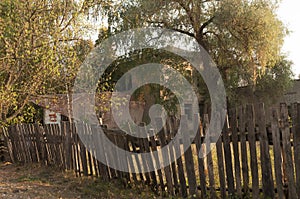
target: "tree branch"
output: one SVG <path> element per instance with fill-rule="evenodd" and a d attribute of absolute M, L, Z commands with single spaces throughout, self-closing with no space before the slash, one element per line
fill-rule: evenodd
<path fill-rule="evenodd" d="M 20 108 L 17 108 L 19 109 L 7 118 L 5 118 L 6 122 L 10 121 L 11 120 L 17 116 L 22 112 L 24 108 L 27 104 L 29 99 L 29 95 L 27 96 L 26 97 L 22 104 Z"/>
<path fill-rule="evenodd" d="M 171 28 L 171 30 L 173 30 L 187 35 L 195 38 L 195 35 L 193 33 L 179 29 L 175 28 Z"/>
<path fill-rule="evenodd" d="M 191 32 L 176 28 L 173 28 L 168 25 L 167 24 L 166 22 L 162 21 L 156 21 L 158 22 L 154 21 L 147 21 L 147 23 L 158 24 L 163 24 L 161 25 L 165 26 L 165 28 L 173 30 L 187 35 L 195 38 L 195 34 L 191 33 Z"/>
<path fill-rule="evenodd" d="M 181 1 L 176 1 L 185 11 L 187 14 L 187 15 L 189 18 L 191 22 L 191 24 L 194 24 L 194 20 L 191 12 L 191 9 Z"/>
<path fill-rule="evenodd" d="M 210 24 L 212 23 L 215 17 L 216 16 L 212 16 L 209 20 L 203 23 L 199 29 L 198 33 L 201 34 L 203 34 L 203 30 Z"/>

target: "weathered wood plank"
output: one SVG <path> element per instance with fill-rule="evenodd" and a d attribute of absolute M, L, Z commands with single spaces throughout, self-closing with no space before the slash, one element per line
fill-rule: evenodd
<path fill-rule="evenodd" d="M 76 175 L 77 176 L 81 176 L 81 172 L 80 157 L 79 141 L 79 137 L 77 133 L 78 132 L 77 125 L 73 124 L 72 126 L 74 139 L 73 149 L 74 161 L 75 159 L 74 163 L 74 167 Z"/>
<path fill-rule="evenodd" d="M 274 155 L 274 161 L 275 175 L 278 198 L 280 198 L 284 199 L 285 197 L 283 190 L 282 175 L 282 170 L 281 163 L 282 165 L 281 148 L 281 144 L 279 126 L 278 124 L 279 120 L 278 115 L 278 111 L 276 108 L 272 108 L 272 117 L 271 124 L 272 136 Z"/>
<path fill-rule="evenodd" d="M 79 140 L 80 154 L 80 162 L 82 167 L 82 171 L 84 176 L 88 176 L 88 171 L 87 158 L 86 149 L 84 145 L 81 140 Z M 84 124 L 82 123 L 78 124 L 77 125 L 77 132 L 78 132 L 83 135 L 85 134 L 85 131 Z"/>
<path fill-rule="evenodd" d="M 289 124 L 287 104 L 280 104 L 280 127 L 282 134 L 283 151 L 284 151 L 286 159 L 285 163 L 286 169 L 286 175 L 288 183 L 288 198 L 298 198 L 297 195 L 295 183 L 294 178 L 294 168 L 292 156 L 291 141 L 290 143 L 291 138 Z"/>
<path fill-rule="evenodd" d="M 166 148 L 166 153 L 162 153 L 163 164 L 167 165 L 164 167 L 164 171 L 166 179 L 167 187 L 167 192 L 172 195 L 174 194 L 172 177 L 172 173 L 170 165 L 168 165 L 167 164 L 171 163 L 169 155 L 170 155 L 169 148 Z M 159 130 L 158 137 L 159 141 L 162 148 L 166 146 L 168 144 L 166 139 L 166 135 L 165 126 L 164 128 L 163 125 L 162 118 L 155 118 L 156 127 L 163 127 L 160 131 Z"/>
<path fill-rule="evenodd" d="M 149 172 L 150 182 L 151 185 L 155 192 L 156 190 L 157 192 L 157 180 L 155 172 L 155 163 L 153 162 L 154 156 L 153 158 L 153 154 L 151 154 L 152 160 L 147 159 L 146 161 L 145 159 L 147 166 L 148 164 L 148 168 L 153 168 L 153 170 Z M 146 139 L 142 139 L 143 143 L 143 152 L 146 153 L 152 153 L 151 149 L 150 148 L 149 141 L 150 143 L 150 139 L 149 137 Z M 143 129 L 143 130 L 145 133 L 149 133 L 145 127 Z M 144 126 L 146 125 L 144 124 L 141 125 Z"/>
<path fill-rule="evenodd" d="M 266 129 L 266 125 L 265 112 L 264 104 L 259 104 L 256 111 L 257 116 L 256 117 L 256 122 L 258 125 L 260 137 L 260 142 L 262 173 L 262 185 L 264 197 L 270 198 L 274 198 L 274 186 L 272 170 L 270 155 L 269 150 L 268 138 Z"/>
<path fill-rule="evenodd" d="M 116 149 L 115 153 L 113 154 L 117 155 L 115 157 L 118 168 L 121 168 L 125 170 L 128 170 L 127 163 L 123 162 L 123 158 L 119 158 L 121 157 L 121 153 Z M 119 148 L 123 148 L 124 146 L 122 145 L 123 141 L 122 142 L 123 138 L 124 135 L 118 135 L 117 134 L 113 135 L 113 137 L 115 146 L 117 146 Z M 119 170 L 117 171 L 118 177 L 118 178 L 122 179 L 125 175 L 126 176 L 125 172 Z"/>
<path fill-rule="evenodd" d="M 298 194 L 298 198 L 300 198 L 300 104 L 296 103 L 297 104 L 293 104 L 292 108 L 293 116 L 292 114 L 293 128 L 294 126 L 293 137 L 294 155 L 295 166 L 296 174 L 296 190 Z"/>
<path fill-rule="evenodd" d="M 29 143 L 26 138 L 27 137 L 25 137 L 27 133 L 24 128 L 24 125 L 23 124 L 19 124 L 18 126 L 17 124 L 17 133 L 18 131 L 20 138 L 21 136 L 21 140 L 24 152 L 25 158 L 25 163 L 31 163 L 32 161 L 29 147 Z"/>
<path fill-rule="evenodd" d="M 126 179 L 127 181 L 126 183 L 130 182 L 130 176 L 129 169 L 128 158 L 124 159 L 123 157 L 122 159 L 121 164 L 125 171 L 126 171 L 128 172 L 123 172 L 122 175 L 123 179 Z M 128 154 L 128 150 L 127 152 L 126 149 L 127 141 L 125 133 L 124 135 L 118 137 L 118 141 L 117 143 L 120 148 L 126 151 L 127 154 Z"/>
<path fill-rule="evenodd" d="M 183 145 L 186 150 L 184 154 L 185 160 L 185 164 L 187 172 L 188 181 L 189 185 L 189 193 L 192 197 L 193 196 L 197 193 L 197 188 L 194 163 L 193 159 L 193 155 L 191 147 L 191 140 L 190 142 L 191 137 L 191 133 L 188 129 L 187 118 L 186 114 L 181 116 L 182 124 L 182 129 L 181 127 L 182 132 L 179 132 L 182 134 L 183 140 Z"/>
<path fill-rule="evenodd" d="M 216 144 L 217 156 L 218 167 L 219 175 L 220 188 L 221 196 L 222 198 L 226 198 L 226 191 L 225 174 L 224 162 L 223 153 L 223 144 L 222 137 L 221 135 Z"/>
<path fill-rule="evenodd" d="M 107 161 L 109 166 L 110 176 L 110 178 L 115 179 L 113 178 L 117 178 L 118 174 L 117 171 L 111 166 L 118 164 L 114 161 L 116 161 L 116 155 L 112 145 L 108 144 L 109 143 L 104 142 L 104 145 L 107 157 Z M 107 138 L 111 140 L 113 140 L 113 134 L 106 134 Z"/>
<path fill-rule="evenodd" d="M 202 143 L 201 136 L 203 133 L 203 128 L 199 114 L 195 114 L 194 117 L 194 131 L 198 132 L 197 133 L 195 138 L 195 142 L 197 154 L 198 164 L 198 169 L 200 181 L 200 184 L 201 198 L 206 198 L 207 196 L 206 177 L 204 167 L 204 158 L 199 156 L 201 155 L 200 154 L 203 150 L 204 144 Z M 198 126 L 197 124 L 199 120 L 200 124 Z"/>
<path fill-rule="evenodd" d="M 138 138 L 140 149 L 140 153 L 148 153 L 149 151 L 149 142 L 147 138 L 140 138 L 139 140 Z M 149 170 L 149 168 L 153 167 L 153 165 L 147 158 L 143 158 L 146 156 L 141 156 L 142 161 L 143 171 Z M 151 184 L 151 172 L 144 172 L 144 173 L 146 180 L 146 184 Z M 145 133 L 147 133 L 145 128 L 144 128 L 140 130 L 144 132 Z M 155 173 L 154 174 L 155 176 Z"/>
<path fill-rule="evenodd" d="M 161 192 L 164 192 L 165 191 L 165 187 L 162 171 L 163 170 L 159 169 L 158 168 L 160 168 L 161 162 L 160 164 L 160 159 L 158 153 L 153 153 L 154 160 L 155 164 L 155 168 L 157 168 L 157 174 L 158 173 L 160 188 L 161 188 Z M 157 145 L 155 140 L 153 136 L 150 137 L 151 148 L 152 152 L 158 151 Z M 153 134 L 153 130 L 150 130 L 150 134 L 154 135 Z"/>
<path fill-rule="evenodd" d="M 181 194 L 182 197 L 185 198 L 188 196 L 186 182 L 185 174 L 182 159 L 182 154 L 180 144 L 180 140 L 175 138 L 174 143 L 175 141 L 174 146 L 176 156 L 179 157 L 177 160 L 178 171 L 179 177 L 180 186 Z M 179 136 L 178 134 L 177 136 Z"/>
<path fill-rule="evenodd" d="M 206 138 L 205 143 L 207 155 L 207 165 L 208 169 L 209 185 L 210 198 L 214 198 L 213 199 L 217 197 L 216 194 L 215 182 L 214 169 L 214 163 L 212 157 L 212 151 L 213 149 L 211 145 L 211 141 L 212 137 L 211 136 L 212 134 L 208 134 L 209 120 L 208 115 L 209 114 L 205 114 L 204 117 L 204 132 L 206 137 L 207 133 L 208 135 Z"/>
<path fill-rule="evenodd" d="M 225 160 L 226 172 L 226 178 L 227 182 L 228 190 L 229 195 L 233 196 L 235 192 L 234 185 L 233 168 L 232 160 L 232 156 L 230 143 L 229 136 L 229 130 L 227 120 L 225 120 L 225 123 L 223 129 L 223 134 L 222 132 L 223 138 L 223 143 Z"/>
<path fill-rule="evenodd" d="M 16 153 L 13 148 L 13 144 L 15 144 L 11 142 L 13 141 L 11 140 L 8 132 L 8 128 L 2 127 L 1 129 L 3 134 L 4 140 L 7 144 L 7 147 L 11 162 L 14 163 L 16 163 L 17 160 L 15 158 L 15 153 Z"/>
<path fill-rule="evenodd" d="M 252 177 L 252 192 L 253 198 L 259 198 L 259 184 L 258 167 L 257 160 L 256 141 L 255 135 L 254 114 L 253 105 L 247 105 L 246 108 L 246 113 L 248 129 L 248 136 L 249 140 L 250 154 L 251 158 L 250 161 Z"/>
<path fill-rule="evenodd" d="M 139 156 L 138 152 L 140 145 L 139 139 L 136 137 L 133 136 L 137 133 L 135 131 L 134 133 L 129 124 L 128 125 L 130 131 L 130 135 L 133 135 L 127 137 L 131 144 L 131 146 L 133 153 L 132 157 L 137 166 L 137 173 L 139 176 L 141 181 L 144 181 L 144 177 L 142 172 L 143 162 L 140 161 L 140 154 Z"/>
<path fill-rule="evenodd" d="M 148 184 L 149 185 L 151 180 L 150 177 L 150 173 L 148 172 L 144 172 L 144 171 L 149 170 L 147 158 L 142 158 L 145 156 L 141 156 L 142 163 L 143 173 L 145 177 L 145 184 Z M 138 141 L 139 148 L 139 150 L 140 148 L 139 153 L 144 153 L 146 152 L 145 145 L 144 141 L 147 139 L 141 138 L 140 138 L 136 141 Z"/>
<path fill-rule="evenodd" d="M 55 125 L 55 130 L 54 128 L 55 132 L 56 130 L 57 136 L 62 137 L 61 141 L 58 144 L 58 148 L 59 164 L 59 168 L 61 168 L 61 169 L 65 168 L 65 163 L 64 159 L 65 161 L 64 150 L 64 143 L 65 137 L 62 133 L 61 127 L 59 125 Z"/>
<path fill-rule="evenodd" d="M 133 180 L 135 181 L 133 182 L 138 182 L 137 175 L 136 176 L 137 171 L 136 173 L 136 168 L 134 164 L 134 157 L 132 156 L 130 156 L 128 160 L 129 164 L 129 166 Z M 126 138 L 126 146 L 125 146 L 127 151 L 130 152 L 132 152 L 131 147 L 131 139 L 130 135 L 127 135 Z"/>
<path fill-rule="evenodd" d="M 58 165 L 58 158 L 56 144 L 57 142 L 61 141 L 62 138 L 56 139 L 56 135 L 54 133 L 53 126 L 51 123 L 49 126 L 50 135 L 52 135 L 51 137 L 53 138 L 50 143 L 50 136 L 47 137 L 49 138 L 47 138 L 51 148 L 51 150 L 53 157 L 53 163 L 54 165 Z"/>
<path fill-rule="evenodd" d="M 93 176 L 93 146 L 92 133 L 91 135 L 90 125 L 86 124 L 84 125 L 85 137 L 84 139 L 86 140 L 84 144 L 86 150 L 86 154 L 88 171 L 88 176 Z"/>
<path fill-rule="evenodd" d="M 248 158 L 247 151 L 246 134 L 245 127 L 246 119 L 245 114 L 245 110 L 242 106 L 238 108 L 238 126 L 240 134 L 241 150 L 242 169 L 243 183 L 243 191 L 246 195 L 249 191 L 249 177 Z"/>
<path fill-rule="evenodd" d="M 63 134 L 65 137 L 64 147 L 65 157 L 66 165 L 65 169 L 68 170 L 72 169 L 71 168 L 72 162 L 72 156 L 71 145 L 72 147 L 71 140 L 71 134 L 70 123 L 68 122 L 63 122 L 62 125 Z"/>
<path fill-rule="evenodd" d="M 234 166 L 236 185 L 236 190 L 238 197 L 242 197 L 242 193 L 241 174 L 240 160 L 239 143 L 238 138 L 237 121 L 236 110 L 235 108 L 230 110 L 229 115 L 231 116 L 230 119 L 230 126 L 232 137 L 233 152 L 234 158 Z"/>
<path fill-rule="evenodd" d="M 106 181 L 108 181 L 110 177 L 109 175 L 109 171 L 108 164 L 106 160 L 106 156 L 105 151 L 103 140 L 103 132 L 100 132 L 99 128 L 102 128 L 96 125 L 92 125 L 91 128 L 92 134 L 95 141 L 96 145 L 95 155 L 97 159 L 98 169 L 98 170 L 100 177 Z M 125 167 L 125 164 L 124 165 Z"/>
<path fill-rule="evenodd" d="M 35 163 L 39 162 L 39 151 L 37 147 L 37 136 L 34 126 L 34 124 L 30 124 L 29 126 L 29 130 L 32 137 L 32 142 L 34 157 L 34 162 L 37 162 Z"/>
<path fill-rule="evenodd" d="M 178 195 L 179 193 L 179 186 L 178 171 L 176 167 L 176 155 L 174 145 L 171 143 L 169 146 L 170 157 L 171 163 L 171 168 L 172 172 L 173 182 L 174 191 L 175 195 Z M 170 143 L 174 137 L 172 136 L 176 134 L 176 132 L 175 132 L 177 128 L 176 124 L 172 122 L 171 118 L 169 118 L 166 123 L 166 130 L 167 134 L 166 139 L 167 139 L 167 143 Z"/>
<path fill-rule="evenodd" d="M 36 162 L 35 158 L 35 154 L 33 140 L 33 135 L 32 137 L 30 129 L 29 124 L 27 125 L 23 124 L 22 127 L 21 132 L 24 136 L 24 138 L 26 146 L 28 153 L 29 162 L 31 163 Z"/>

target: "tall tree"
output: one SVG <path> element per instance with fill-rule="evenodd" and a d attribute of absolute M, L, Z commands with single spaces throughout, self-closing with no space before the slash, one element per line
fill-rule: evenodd
<path fill-rule="evenodd" d="M 81 39 L 86 29 L 82 16 L 87 9 L 87 4 L 80 1 L 60 0 L 41 1 L 37 0 L 2 0 L 0 3 L 0 120 L 2 124 L 23 118 L 18 117 L 27 106 L 31 96 L 56 92 L 60 81 L 65 80 L 65 74 L 70 74 L 73 69 L 74 64 L 78 61 L 78 57 L 74 47 L 76 42 Z"/>
<path fill-rule="evenodd" d="M 141 27 L 159 27 L 171 29 L 188 35 L 195 38 L 199 44 L 207 50 L 217 65 L 223 77 L 230 96 L 235 96 L 233 93 L 238 86 L 248 86 L 254 92 L 259 89 L 262 89 L 263 85 L 257 86 L 257 84 L 262 82 L 261 77 L 265 75 L 269 76 L 271 70 L 266 70 L 285 62 L 281 55 L 281 48 L 284 37 L 288 32 L 280 20 L 276 17 L 277 1 L 261 0 L 256 0 L 252 1 L 246 0 L 161 0 L 154 1 L 144 0 L 135 0 L 133 1 L 122 1 L 113 8 L 109 7 L 109 9 L 116 9 L 118 12 L 112 12 L 105 17 L 108 19 L 108 34 L 114 34 L 129 29 Z M 286 70 L 281 70 L 287 74 L 291 74 L 290 67 Z M 285 84 L 283 91 L 288 84 Z"/>

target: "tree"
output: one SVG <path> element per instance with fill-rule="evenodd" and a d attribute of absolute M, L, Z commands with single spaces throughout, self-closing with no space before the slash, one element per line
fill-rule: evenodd
<path fill-rule="evenodd" d="M 258 87 L 257 84 L 262 82 L 260 77 L 267 75 L 271 68 L 276 67 L 286 67 L 291 65 L 281 66 L 277 64 L 284 62 L 281 55 L 281 48 L 284 37 L 288 32 L 282 23 L 277 17 L 275 13 L 277 6 L 276 1 L 258 0 L 253 1 L 245 0 L 226 0 L 222 1 L 216 0 L 159 0 L 155 1 L 143 0 L 137 0 L 133 1 L 122 1 L 113 8 L 119 10 L 108 15 L 108 35 L 114 34 L 129 29 L 141 27 L 159 27 L 171 29 L 188 35 L 195 38 L 199 44 L 207 50 L 217 65 L 223 77 L 230 96 L 235 96 L 234 92 L 238 86 L 248 86 L 254 93 L 256 89 L 261 89 L 264 85 L 268 86 L 265 82 Z M 290 78 L 290 69 L 282 71 Z M 288 84 L 285 84 L 283 90 L 287 88 Z M 281 79 L 275 79 L 272 80 L 280 81 Z"/>
<path fill-rule="evenodd" d="M 77 41 L 81 40 L 86 28 L 82 17 L 87 8 L 87 4 L 77 1 L 53 0 L 49 1 L 29 0 L 25 1 L 21 0 L 4 0 L 0 2 L 0 121 L 3 124 L 24 120 L 24 110 L 30 108 L 29 101 L 32 96 L 50 93 L 55 93 L 61 89 L 61 80 L 66 81 L 65 74 L 70 74 L 74 73 L 74 66 L 78 64 L 78 58 L 74 47 Z"/>
<path fill-rule="evenodd" d="M 269 104 L 275 103 L 282 97 L 282 93 L 283 93 L 287 90 L 285 89 L 292 87 L 292 83 L 291 78 L 293 75 L 291 68 L 292 63 L 291 61 L 287 61 L 285 57 L 281 57 L 281 58 L 273 67 L 267 68 L 265 72 L 261 74 L 258 70 L 257 88 L 255 93 L 260 99 L 261 100 Z"/>
<path fill-rule="evenodd" d="M 140 50 L 135 51 L 120 57 L 109 66 L 105 71 L 100 80 L 98 84 L 98 92 L 111 92 L 115 91 L 115 86 L 118 80 L 127 72 L 137 66 L 149 63 L 160 63 L 166 67 L 171 67 L 179 71 L 191 82 L 191 78 L 187 72 L 187 70 L 181 70 L 185 67 L 182 66 L 187 64 L 185 60 L 172 53 L 163 50 L 147 49 Z M 172 92 L 168 89 L 156 84 L 146 84 L 136 90 L 130 100 L 137 101 L 141 101 L 145 102 L 144 112 L 143 117 L 143 121 L 147 123 L 151 121 L 150 120 L 148 113 L 149 110 L 153 104 L 162 104 L 171 116 L 177 111 L 177 107 L 173 105 L 179 103 L 175 95 L 172 95 Z M 168 73 L 169 79 L 174 82 L 170 82 L 169 81 L 170 85 L 178 84 L 178 80 L 174 80 Z M 152 75 L 152 74 L 145 71 L 145 74 Z M 164 78 L 162 73 L 161 77 L 156 78 Z"/>

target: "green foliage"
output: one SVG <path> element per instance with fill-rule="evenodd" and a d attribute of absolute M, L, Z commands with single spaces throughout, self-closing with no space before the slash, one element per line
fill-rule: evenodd
<path fill-rule="evenodd" d="M 123 1 L 116 5 L 108 8 L 108 10 L 112 10 L 117 9 L 118 11 L 111 15 L 107 15 L 108 19 L 108 31 L 103 35 L 107 36 L 125 30 L 141 27 L 161 27 L 171 29 L 188 35 L 195 38 L 209 53 L 217 65 L 223 77 L 229 96 L 234 96 L 234 89 L 241 86 L 249 86 L 256 89 L 255 85 L 259 83 L 258 89 L 263 89 L 264 84 L 268 88 L 268 83 L 262 83 L 261 77 L 277 69 L 272 69 L 273 66 L 282 67 L 277 65 L 281 60 L 281 49 L 284 37 L 288 32 L 282 23 L 275 14 L 277 7 L 277 1 L 257 0 L 253 1 L 243 0 L 227 0 L 223 1 L 215 0 L 210 1 L 194 0 L 159 0 L 155 1 L 143 0 L 137 0 L 133 1 Z M 282 69 L 282 72 L 286 72 L 285 77 L 291 79 L 289 70 Z M 276 78 L 271 80 L 280 83 L 284 79 Z M 182 64 L 182 72 L 188 66 Z M 103 36 L 102 32 L 99 36 Z M 203 87 L 203 84 L 198 86 Z"/>
<path fill-rule="evenodd" d="M 83 59 L 83 55 L 87 50 L 83 48 L 82 36 L 85 34 L 86 26 L 83 24 L 82 17 L 86 6 L 79 1 L 66 1 L 56 0 L 46 1 L 30 0 L 26 1 L 18 0 L 4 0 L 0 2 L 0 114 L 0 119 L 2 123 L 8 123 L 20 121 L 30 121 L 34 112 L 28 104 L 32 96 L 62 92 L 66 83 L 71 82 L 79 65 Z M 80 50 L 75 48 L 82 48 Z"/>
<path fill-rule="evenodd" d="M 150 26 L 168 28 L 193 37 L 207 50 L 217 64 L 225 82 L 229 96 L 234 96 L 234 89 L 241 86 L 249 86 L 256 92 L 264 93 L 268 100 L 271 96 L 279 96 L 288 86 L 291 75 L 289 62 L 281 57 L 281 47 L 287 31 L 275 13 L 277 6 L 275 1 L 259 0 L 252 1 L 244 0 L 214 0 L 210 1 L 198 0 L 158 0 L 154 1 L 144 0 L 109 1 L 95 0 L 52 0 L 48 1 L 30 0 L 1 0 L 0 5 L 0 122 L 4 124 L 20 121 L 31 121 L 35 112 L 29 103 L 32 96 L 57 93 L 69 93 L 79 66 L 93 47 L 92 43 L 83 39 L 89 27 L 85 20 L 86 16 L 102 20 L 102 26 L 99 32 L 98 44 L 110 36 L 128 29 Z M 143 51 L 132 52 L 114 62 L 99 82 L 99 91 L 112 91 L 117 78 L 133 67 L 143 63 L 156 62 L 176 69 L 187 77 L 193 77 L 188 80 L 199 90 L 202 96 L 208 96 L 205 85 L 199 74 L 193 70 L 189 72 L 189 66 L 186 61 L 168 53 L 145 48 Z M 142 91 L 136 93 L 136 98 L 150 98 L 151 104 L 158 101 L 165 102 L 164 95 L 169 95 L 170 91 L 153 86 L 146 88 L 151 95 L 147 97 L 141 95 Z M 274 85 L 279 85 L 279 89 L 270 92 Z"/>
<path fill-rule="evenodd" d="M 277 62 L 276 62 L 274 66 L 266 69 L 266 71 L 260 73 L 258 77 L 257 84 L 256 92 L 257 92 L 261 93 L 261 97 L 263 98 L 262 102 L 263 101 L 270 103 L 277 102 L 275 101 L 279 99 L 278 98 L 282 97 L 282 93 L 291 88 L 292 84 L 291 78 L 293 75 L 291 68 L 292 63 L 289 61 L 287 61 L 283 56 L 282 59 Z"/>
<path fill-rule="evenodd" d="M 163 50 L 149 49 L 145 49 L 141 50 L 137 50 L 121 57 L 120 57 L 107 68 L 105 72 L 102 76 L 98 84 L 98 92 L 111 92 L 115 90 L 115 85 L 120 78 L 127 72 L 131 69 L 140 65 L 151 63 L 158 63 L 162 64 L 166 68 L 172 68 L 176 70 L 182 74 L 192 85 L 193 83 L 193 79 L 191 75 L 191 70 L 187 70 L 189 66 L 186 60 L 172 53 Z M 131 97 L 131 100 L 136 101 L 141 101 L 145 102 L 146 106 L 144 110 L 144 114 L 143 119 L 144 122 L 149 122 L 150 119 L 148 115 L 149 108 L 154 104 L 162 104 L 167 111 L 169 115 L 173 115 L 177 112 L 178 104 L 179 104 L 178 100 L 172 91 L 159 85 L 155 84 L 148 84 L 139 88 L 135 91 Z M 168 81 L 169 85 L 174 85 L 173 87 L 179 83 L 177 78 L 173 78 L 171 74 L 166 71 L 158 77 L 163 81 Z M 194 89 L 201 92 L 206 91 L 206 87 L 202 88 Z M 145 71 L 143 74 L 152 75 L 149 71 Z M 200 75 L 197 78 L 202 79 Z M 133 76 L 133 81 L 135 81 Z M 169 77 L 166 79 L 164 78 Z"/>

